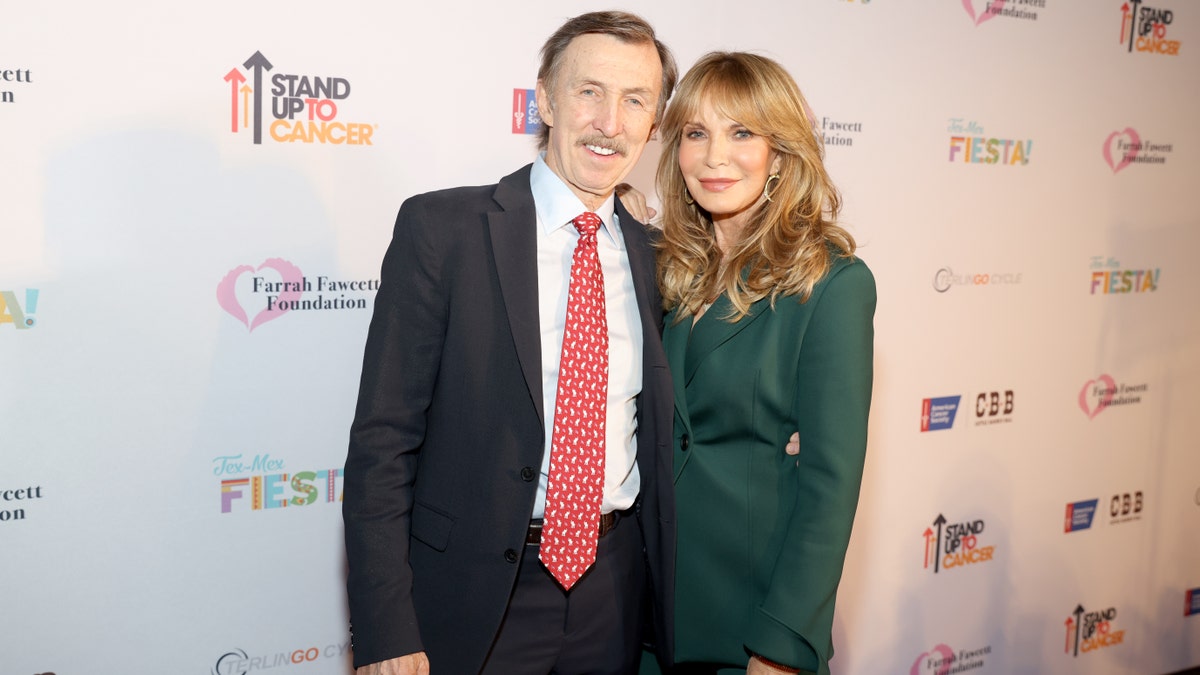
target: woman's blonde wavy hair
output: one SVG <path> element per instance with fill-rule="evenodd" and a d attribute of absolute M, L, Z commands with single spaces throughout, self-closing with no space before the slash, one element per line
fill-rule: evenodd
<path fill-rule="evenodd" d="M 659 281 L 666 309 L 678 309 L 676 320 L 697 314 L 705 304 L 723 292 L 728 294 L 734 308 L 725 319 L 735 322 L 747 315 L 753 302 L 769 297 L 773 307 L 778 295 L 796 295 L 804 303 L 815 285 L 830 269 L 835 256 L 851 256 L 857 247 L 852 236 L 836 223 L 841 198 L 823 166 L 823 141 L 811 120 L 806 100 L 790 75 L 774 60 L 743 52 L 711 52 L 700 59 L 683 78 L 660 127 L 663 148 L 656 177 L 663 210 L 663 234 L 658 247 Z M 685 202 L 687 189 L 677 160 L 684 124 L 697 118 L 706 102 L 716 112 L 743 125 L 752 133 L 764 137 L 780 159 L 779 180 L 771 182 L 770 200 L 752 214 L 739 242 L 723 257 L 717 246 L 711 217 L 698 205 Z"/>

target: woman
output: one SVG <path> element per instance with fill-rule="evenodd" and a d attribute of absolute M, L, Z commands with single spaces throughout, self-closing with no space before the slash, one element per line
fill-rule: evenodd
<path fill-rule="evenodd" d="M 823 149 L 799 88 L 782 67 L 765 57 L 743 53 L 712 53 L 702 58 L 682 80 L 660 129 L 664 147 L 657 173 L 664 229 L 659 252 L 660 284 L 669 313 L 663 338 L 674 380 L 676 403 L 674 464 L 678 518 L 675 653 L 680 673 L 828 673 L 834 605 L 861 483 L 872 380 L 874 280 L 867 266 L 853 256 L 855 240 L 835 222 L 841 201 L 822 164 Z M 790 456 L 782 449 L 795 428 L 800 434 L 800 455 Z"/>

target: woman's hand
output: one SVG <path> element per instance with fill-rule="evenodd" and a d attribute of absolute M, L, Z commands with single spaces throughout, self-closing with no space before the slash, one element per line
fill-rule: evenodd
<path fill-rule="evenodd" d="M 644 194 L 627 183 L 623 183 L 616 186 L 615 193 L 625 207 L 634 218 L 643 223 L 649 223 L 657 214 L 656 210 L 649 207 Z"/>

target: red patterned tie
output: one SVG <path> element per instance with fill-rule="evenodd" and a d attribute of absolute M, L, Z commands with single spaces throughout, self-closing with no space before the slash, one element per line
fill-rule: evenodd
<path fill-rule="evenodd" d="M 608 337 L 602 269 L 598 258 L 596 232 L 602 221 L 595 213 L 586 212 L 573 220 L 580 235 L 573 255 L 555 409 L 550 471 L 540 553 L 540 559 L 565 590 L 569 590 L 595 561 L 604 477 L 605 416 L 608 378 Z"/>

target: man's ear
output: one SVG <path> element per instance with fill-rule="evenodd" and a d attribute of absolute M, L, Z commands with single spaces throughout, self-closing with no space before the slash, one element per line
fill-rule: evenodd
<path fill-rule="evenodd" d="M 546 127 L 554 127 L 552 104 L 544 80 L 540 79 L 536 83 L 535 96 L 539 115 Z"/>

